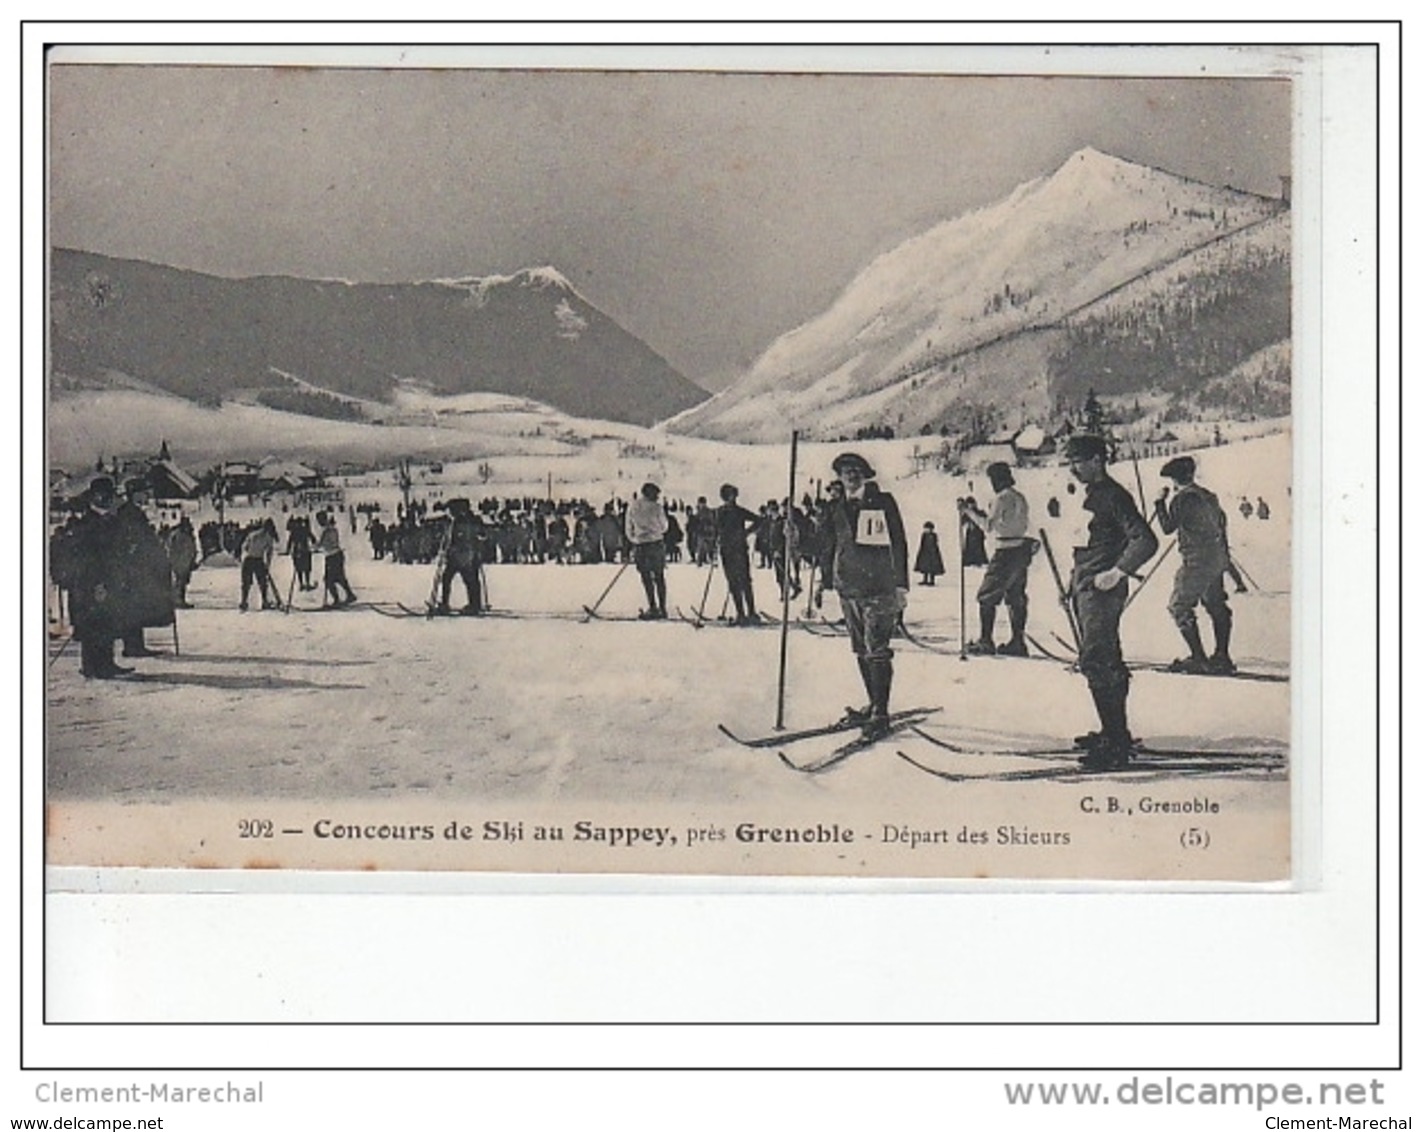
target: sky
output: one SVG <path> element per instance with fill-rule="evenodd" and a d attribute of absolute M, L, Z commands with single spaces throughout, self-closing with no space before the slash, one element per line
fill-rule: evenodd
<path fill-rule="evenodd" d="M 770 73 L 55 64 L 49 70 L 49 231 L 52 244 L 234 277 L 267 274 L 386 282 L 510 273 L 528 266 L 555 265 L 590 302 L 648 343 L 693 381 L 715 390 L 741 374 L 775 338 L 821 312 L 874 256 L 938 222 L 998 200 L 1024 181 L 1048 174 L 1083 145 L 1204 181 L 1275 196 L 1290 165 L 1291 89 L 1284 79 L 845 73 Z"/>

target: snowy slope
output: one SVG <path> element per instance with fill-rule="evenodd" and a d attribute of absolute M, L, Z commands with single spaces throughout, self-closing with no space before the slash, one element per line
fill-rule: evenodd
<path fill-rule="evenodd" d="M 873 421 L 884 406 L 871 395 L 895 386 L 902 390 L 965 352 L 988 350 L 1018 334 L 1056 325 L 1069 314 L 1197 249 L 1277 214 L 1278 202 L 1229 189 L 1217 188 L 1111 157 L 1089 148 L 1076 153 L 1053 175 L 1024 184 L 1003 201 L 937 225 L 871 262 L 824 314 L 775 341 L 744 377 L 707 402 L 676 417 L 668 427 L 702 435 L 764 440 L 772 422 L 832 430 L 849 420 Z"/>

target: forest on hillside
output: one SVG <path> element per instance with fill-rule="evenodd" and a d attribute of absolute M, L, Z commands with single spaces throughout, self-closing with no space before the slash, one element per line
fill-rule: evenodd
<path fill-rule="evenodd" d="M 1252 394 L 1277 400 L 1281 387 L 1284 394 L 1282 412 L 1287 412 L 1288 375 L 1276 372 L 1249 390 L 1236 390 L 1220 379 L 1265 349 L 1289 340 L 1291 331 L 1291 272 L 1288 252 L 1248 247 L 1241 255 L 1227 259 L 1212 270 L 1181 277 L 1172 288 L 1105 311 L 1088 312 L 1068 323 L 1064 344 L 1048 360 L 1053 393 L 1076 401 L 1092 389 L 1105 396 L 1153 390 L 1174 394 L 1177 401 L 1190 401 L 1202 408 L 1224 407 L 1231 402 L 1249 402 Z M 1263 416 L 1265 406 L 1251 407 Z"/>

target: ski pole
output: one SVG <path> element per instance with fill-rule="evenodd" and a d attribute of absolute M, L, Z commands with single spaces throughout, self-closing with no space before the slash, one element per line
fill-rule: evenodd
<path fill-rule="evenodd" d="M 697 609 L 696 624 L 699 628 L 704 622 L 704 611 L 711 584 L 716 568 L 716 563 L 714 559 L 708 565 L 708 571 L 700 603 Z"/>
<path fill-rule="evenodd" d="M 959 654 L 960 660 L 967 660 L 966 639 L 966 589 L 964 556 L 965 544 L 964 525 L 967 520 L 960 511 L 957 522 L 959 577 L 959 609 L 960 613 L 959 648 Z"/>
<path fill-rule="evenodd" d="M 284 614 L 289 614 L 296 584 L 297 578 L 297 569 L 293 559 L 292 577 L 289 586 L 285 606 L 283 610 Z"/>
<path fill-rule="evenodd" d="M 631 563 L 625 561 L 618 569 L 609 583 L 593 605 L 589 607 L 584 607 L 586 615 L 581 619 L 585 622 L 594 616 L 607 596 Z"/>
<path fill-rule="evenodd" d="M 449 547 L 452 536 L 454 520 L 452 516 L 448 519 L 446 528 L 442 534 L 441 543 L 435 562 L 434 576 L 432 580 L 430 594 L 426 603 L 428 610 L 432 611 L 438 606 L 441 582 L 445 567 Z"/>
<path fill-rule="evenodd" d="M 790 571 L 793 537 L 791 510 L 794 504 L 798 441 L 798 431 L 792 429 L 789 475 L 789 487 L 782 529 L 784 572 L 782 584 L 782 616 L 779 655 L 779 668 L 776 721 L 775 726 L 776 731 L 784 729 L 784 713 L 788 651 L 788 636 L 790 601 Z"/>
<path fill-rule="evenodd" d="M 1230 557 L 1230 561 L 1233 565 L 1243 576 L 1255 590 L 1261 590 L 1262 588 L 1242 565 L 1235 556 L 1231 552 Z"/>
<path fill-rule="evenodd" d="M 64 653 L 74 638 L 73 633 L 64 639 L 60 647 L 48 663 L 48 668 L 52 668 L 53 666 Z"/>
<path fill-rule="evenodd" d="M 1070 599 L 1070 593 L 1064 583 L 1048 538 L 1044 528 L 1039 528 L 1039 536 L 1047 557 L 1057 590 L 1069 624 L 1078 654 L 1081 650 L 1081 634 Z"/>
<path fill-rule="evenodd" d="M 1141 580 L 1138 586 L 1128 597 L 1122 609 L 1123 614 L 1130 606 L 1176 545 L 1177 540 L 1173 538 L 1170 542 L 1152 565 L 1150 569 Z"/>
<path fill-rule="evenodd" d="M 175 608 L 173 615 L 172 630 L 173 635 L 174 653 L 175 656 L 181 656 L 178 626 L 178 615 Z"/>
<path fill-rule="evenodd" d="M 1137 485 L 1139 502 L 1141 507 L 1142 517 L 1146 519 L 1148 524 L 1153 520 L 1153 513 L 1147 504 L 1135 446 L 1131 444 L 1131 457 Z"/>

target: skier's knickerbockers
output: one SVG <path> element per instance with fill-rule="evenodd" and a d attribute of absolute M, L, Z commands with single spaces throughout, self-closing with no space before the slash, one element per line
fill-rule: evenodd
<path fill-rule="evenodd" d="M 889 704 L 893 678 L 891 637 L 906 605 L 908 582 L 907 544 L 901 515 L 894 497 L 878 488 L 873 467 L 858 453 L 842 453 L 831 465 L 844 487 L 844 498 L 832 498 L 826 517 L 821 574 L 823 588 L 837 590 L 854 654 L 870 702 L 865 709 L 850 709 L 846 717 L 861 722 L 868 739 L 881 735 L 889 730 Z"/>
<path fill-rule="evenodd" d="M 660 501 L 660 489 L 655 483 L 645 483 L 638 496 L 627 509 L 624 532 L 647 597 L 647 607 L 640 616 L 645 620 L 663 620 L 667 619 L 665 570 L 666 560 L 666 535 L 669 527 L 667 515 Z"/>
<path fill-rule="evenodd" d="M 1163 488 L 1154 505 L 1163 534 L 1177 534 L 1181 565 L 1177 571 L 1168 609 L 1190 653 L 1172 664 L 1173 670 L 1195 673 L 1231 674 L 1236 669 L 1229 653 L 1233 618 L 1222 578 L 1232 570 L 1227 535 L 1227 518 L 1215 495 L 1195 482 L 1196 464 L 1192 456 L 1180 456 L 1165 463 L 1161 474 L 1175 482 L 1175 491 Z M 1203 605 L 1213 625 L 1214 654 L 1206 655 L 1195 613 L 1196 605 Z"/>

